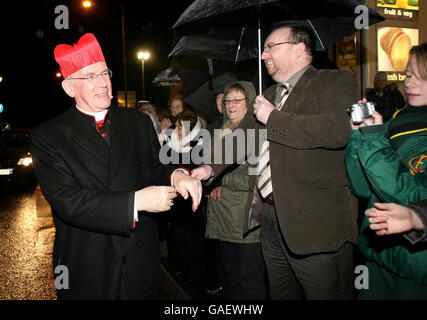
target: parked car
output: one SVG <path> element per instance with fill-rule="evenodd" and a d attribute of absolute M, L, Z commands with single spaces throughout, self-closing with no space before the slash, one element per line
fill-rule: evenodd
<path fill-rule="evenodd" d="M 33 168 L 30 147 L 30 129 L 10 129 L 0 131 L 0 185 L 3 189 L 8 188 L 14 189 L 24 187 L 35 186 L 37 181 Z"/>

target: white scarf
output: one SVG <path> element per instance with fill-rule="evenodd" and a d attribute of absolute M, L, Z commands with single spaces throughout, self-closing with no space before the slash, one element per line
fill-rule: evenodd
<path fill-rule="evenodd" d="M 189 134 L 184 137 L 180 140 L 179 141 L 178 135 L 175 130 L 172 132 L 171 137 L 167 144 L 168 146 L 178 153 L 185 153 L 190 152 L 192 148 L 190 144 L 199 133 L 201 128 L 201 124 L 199 118 L 195 126 L 190 132 Z M 197 145 L 202 144 L 203 140 L 201 136 L 198 141 Z"/>

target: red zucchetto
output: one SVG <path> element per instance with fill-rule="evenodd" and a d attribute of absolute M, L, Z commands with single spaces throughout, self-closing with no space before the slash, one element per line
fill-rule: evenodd
<path fill-rule="evenodd" d="M 99 62 L 106 62 L 100 46 L 94 35 L 90 33 L 86 33 L 73 46 L 65 44 L 60 44 L 55 47 L 54 52 L 55 59 L 59 65 L 62 74 L 65 79 L 71 74 L 89 65 Z"/>

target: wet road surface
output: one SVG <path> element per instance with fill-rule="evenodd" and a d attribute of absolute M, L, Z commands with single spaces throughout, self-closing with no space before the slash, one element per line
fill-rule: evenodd
<path fill-rule="evenodd" d="M 56 292 L 54 286 L 51 257 L 53 249 L 53 240 L 55 232 L 52 218 L 39 210 L 39 215 L 37 214 L 36 197 L 37 192 L 32 189 L 26 192 L 16 193 L 2 193 L 0 197 L 0 299 L 13 300 L 49 300 L 56 299 Z"/>
<path fill-rule="evenodd" d="M 56 300 L 56 291 L 54 285 L 52 262 L 53 243 L 55 231 L 49 205 L 41 194 L 40 189 L 36 188 L 21 192 L 13 192 L 2 190 L 0 194 L 0 300 Z M 161 266 L 164 295 L 163 300 L 192 300 L 201 298 L 201 290 L 197 286 L 189 285 L 181 279 L 170 275 L 165 267 Z"/>

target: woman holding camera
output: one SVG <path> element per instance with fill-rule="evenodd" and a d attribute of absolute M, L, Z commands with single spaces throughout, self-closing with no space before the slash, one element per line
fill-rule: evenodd
<path fill-rule="evenodd" d="M 366 120 L 359 125 L 352 124 L 352 135 L 346 151 L 346 166 L 353 193 L 361 197 L 369 198 L 368 209 L 376 202 L 394 202 L 405 206 L 411 203 L 427 198 L 427 44 L 412 47 L 410 54 L 410 60 L 407 67 L 404 87 L 409 105 L 395 113 L 389 121 L 383 123 L 381 115 L 374 110 L 372 118 Z M 379 237 L 369 227 L 368 217 L 364 217 L 359 237 L 359 248 L 366 259 L 369 272 L 369 290 L 363 289 L 359 292 L 359 299 L 427 299 L 427 246 L 423 243 L 417 246 L 412 246 L 400 235 L 392 235 L 385 237 Z"/>

